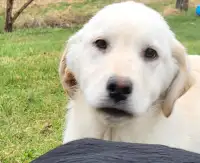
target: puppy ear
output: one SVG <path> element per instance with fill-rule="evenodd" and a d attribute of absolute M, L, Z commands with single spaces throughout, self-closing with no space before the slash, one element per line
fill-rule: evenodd
<path fill-rule="evenodd" d="M 61 82 L 62 85 L 64 90 L 69 96 L 71 98 L 74 94 L 76 90 L 77 83 L 76 79 L 75 79 L 73 74 L 71 73 L 67 67 L 66 62 L 67 48 L 66 48 L 61 58 L 59 66 L 59 74 Z"/>
<path fill-rule="evenodd" d="M 172 54 L 174 58 L 177 62 L 179 69 L 178 73 L 177 74 L 171 84 L 171 85 L 167 91 L 165 99 L 163 105 L 163 109 L 162 107 L 163 112 L 166 117 L 169 117 L 172 111 L 175 101 L 181 96 L 189 89 L 191 81 L 190 83 L 191 76 L 190 78 L 189 70 L 187 62 L 187 58 L 186 51 L 184 47 L 178 40 L 174 39 L 174 41 L 172 49 Z"/>

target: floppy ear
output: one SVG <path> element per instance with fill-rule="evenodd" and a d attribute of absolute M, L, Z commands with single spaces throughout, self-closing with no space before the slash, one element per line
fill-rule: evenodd
<path fill-rule="evenodd" d="M 75 79 L 73 74 L 71 73 L 67 67 L 66 62 L 67 48 L 65 48 L 64 52 L 61 58 L 59 66 L 59 74 L 61 82 L 62 85 L 64 90 L 65 90 L 71 99 L 74 94 L 76 90 L 77 84 L 77 83 L 76 79 Z"/>
<path fill-rule="evenodd" d="M 184 47 L 178 40 L 174 39 L 172 50 L 172 54 L 174 58 L 177 62 L 179 69 L 178 73 L 177 74 L 171 84 L 171 85 L 167 91 L 167 92 L 163 105 L 163 109 L 162 107 L 163 112 L 166 117 L 169 117 L 172 111 L 175 101 L 186 92 L 189 88 L 191 84 L 191 78 L 187 62 L 187 56 L 186 51 Z"/>

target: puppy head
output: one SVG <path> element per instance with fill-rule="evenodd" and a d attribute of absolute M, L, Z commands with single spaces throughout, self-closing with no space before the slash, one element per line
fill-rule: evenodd
<path fill-rule="evenodd" d="M 111 116 L 124 116 L 131 117 L 131 115 L 139 115 L 149 111 L 153 104 L 160 99 L 163 94 L 166 95 L 164 100 L 163 109 L 164 116 L 169 116 L 172 110 L 174 102 L 183 92 L 187 83 L 187 75 L 188 73 L 186 61 L 186 53 L 184 48 L 179 41 L 177 41 L 173 33 L 161 15 L 155 11 L 140 3 L 132 2 L 123 2 L 110 5 L 101 10 L 80 30 L 68 40 L 68 44 L 61 61 L 60 75 L 64 87 L 70 95 L 73 95 L 75 86 L 82 91 L 84 97 L 87 104 L 92 108 Z"/>

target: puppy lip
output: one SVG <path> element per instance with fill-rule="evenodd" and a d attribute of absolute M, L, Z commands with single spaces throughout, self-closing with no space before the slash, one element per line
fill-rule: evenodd
<path fill-rule="evenodd" d="M 102 108 L 98 108 L 99 111 L 113 116 L 118 117 L 132 117 L 133 115 L 129 112 L 128 111 L 117 108 L 108 107 L 104 107 Z"/>

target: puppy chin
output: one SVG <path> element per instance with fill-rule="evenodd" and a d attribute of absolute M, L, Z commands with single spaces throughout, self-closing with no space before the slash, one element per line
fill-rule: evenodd
<path fill-rule="evenodd" d="M 117 117 L 113 115 L 108 114 L 101 112 L 100 113 L 97 109 L 96 111 L 98 120 L 105 125 L 112 127 L 124 125 L 130 121 L 132 121 L 130 120 L 134 117 L 123 117 L 125 116 L 121 117 Z"/>

